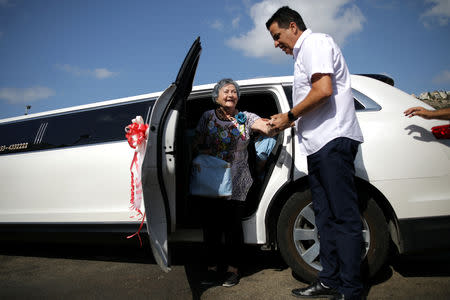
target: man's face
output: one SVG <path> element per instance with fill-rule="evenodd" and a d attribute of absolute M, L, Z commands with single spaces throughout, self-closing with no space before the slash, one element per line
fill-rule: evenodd
<path fill-rule="evenodd" d="M 278 47 L 288 55 L 293 55 L 293 49 L 297 40 L 300 35 L 299 30 L 293 21 L 288 28 L 280 28 L 277 22 L 273 22 L 269 28 L 269 30 L 274 41 L 274 47 Z"/>

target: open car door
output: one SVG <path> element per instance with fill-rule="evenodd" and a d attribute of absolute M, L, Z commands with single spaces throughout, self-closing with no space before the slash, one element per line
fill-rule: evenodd
<path fill-rule="evenodd" d="M 154 257 L 159 266 L 167 273 L 170 269 L 170 264 L 168 252 L 168 234 L 175 225 L 175 209 L 177 193 L 176 172 L 176 160 L 177 142 L 175 138 L 180 116 L 184 109 L 186 100 L 192 90 L 192 86 L 201 51 L 200 37 L 198 37 L 194 42 L 185 58 L 174 83 L 169 86 L 157 100 L 152 110 L 149 123 L 148 142 L 142 166 L 142 184 L 147 228 Z"/>

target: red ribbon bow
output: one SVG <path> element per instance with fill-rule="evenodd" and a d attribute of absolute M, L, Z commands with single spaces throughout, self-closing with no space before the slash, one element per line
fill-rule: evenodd
<path fill-rule="evenodd" d="M 133 123 L 125 127 L 126 135 L 125 135 L 127 139 L 130 146 L 134 149 L 146 139 L 146 130 L 150 127 L 146 124 Z"/>

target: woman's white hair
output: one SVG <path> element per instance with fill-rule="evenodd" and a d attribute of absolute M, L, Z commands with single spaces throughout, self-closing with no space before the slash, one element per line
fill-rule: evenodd
<path fill-rule="evenodd" d="M 232 84 L 235 86 L 238 98 L 239 100 L 240 94 L 239 85 L 233 80 L 230 78 L 224 78 L 226 79 L 221 79 L 215 86 L 212 93 L 212 100 L 214 104 L 217 104 L 217 100 L 219 93 L 220 89 L 226 85 L 231 84 Z"/>

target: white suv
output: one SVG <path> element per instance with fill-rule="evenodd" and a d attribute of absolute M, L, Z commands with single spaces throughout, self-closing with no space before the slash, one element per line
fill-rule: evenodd
<path fill-rule="evenodd" d="M 139 221 L 129 219 L 128 202 L 130 191 L 129 165 L 132 153 L 123 135 L 123 128 L 137 115 L 145 116 L 150 129 L 142 170 L 145 209 L 147 216 L 146 224 L 155 258 L 164 270 L 170 270 L 169 240 L 189 240 L 191 232 L 200 233 L 198 218 L 202 211 L 190 201 L 189 190 L 190 146 L 195 126 L 202 113 L 212 107 L 211 94 L 214 84 L 191 87 L 201 51 L 200 42 L 197 38 L 185 59 L 176 80 L 165 92 L 132 97 L 50 112 L 8 119 L 0 121 L 0 188 L 2 195 L 0 202 L 0 231 L 7 233 L 31 230 L 38 231 L 128 231 L 137 230 Z M 352 75 L 352 85 L 358 119 L 363 132 L 365 141 L 360 147 L 356 161 L 356 179 L 364 228 L 366 251 L 364 258 L 367 274 L 372 275 L 384 264 L 390 248 L 400 253 L 450 245 L 449 239 L 441 238 L 450 234 L 450 140 L 437 139 L 431 132 L 431 127 L 445 123 L 441 121 L 429 121 L 418 118 L 405 118 L 402 114 L 408 107 L 425 104 L 390 85 L 368 76 Z M 247 201 L 247 216 L 243 221 L 245 243 L 263 245 L 267 248 L 278 248 L 286 262 L 303 279 L 312 280 L 321 268 L 319 257 L 319 243 L 308 185 L 306 159 L 296 148 L 297 137 L 293 128 L 281 132 L 267 163 L 263 183 L 253 186 Z M 256 113 L 262 117 L 289 110 L 292 105 L 292 76 L 238 81 L 241 93 L 238 109 Z M 371 76 L 388 81 L 385 76 Z M 87 126 L 82 121 L 92 121 Z M 55 128 L 67 128 L 58 132 Z"/>

